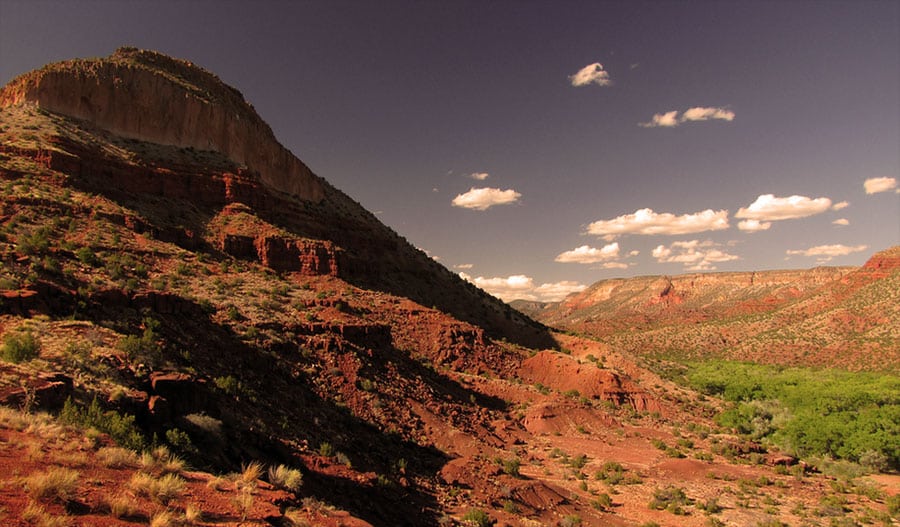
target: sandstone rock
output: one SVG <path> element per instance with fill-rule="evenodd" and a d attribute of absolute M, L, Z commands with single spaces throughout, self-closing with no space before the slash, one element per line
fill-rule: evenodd
<path fill-rule="evenodd" d="M 0 107 L 32 102 L 47 110 L 90 121 L 118 135 L 157 143 L 219 152 L 259 173 L 262 182 L 271 189 L 311 201 L 320 201 L 324 195 L 322 181 L 277 141 L 269 126 L 265 124 L 237 90 L 228 87 L 212 74 L 186 61 L 177 60 L 155 52 L 124 48 L 104 59 L 76 60 L 53 64 L 14 79 L 0 93 Z"/>

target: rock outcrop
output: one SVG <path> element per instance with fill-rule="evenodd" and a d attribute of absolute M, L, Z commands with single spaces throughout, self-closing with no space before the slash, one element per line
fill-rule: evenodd
<path fill-rule="evenodd" d="M 89 121 L 117 135 L 160 144 L 215 151 L 259 174 L 262 183 L 271 189 L 318 203 L 324 196 L 323 181 L 276 140 L 270 127 L 261 119 L 238 91 L 225 85 L 214 75 L 186 61 L 177 60 L 155 52 L 122 47 L 109 57 L 102 59 L 74 60 L 49 65 L 16 78 L 0 92 L 0 107 L 32 103 L 46 110 Z"/>

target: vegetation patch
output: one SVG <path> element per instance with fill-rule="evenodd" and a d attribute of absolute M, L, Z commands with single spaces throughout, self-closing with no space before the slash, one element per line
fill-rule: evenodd
<path fill-rule="evenodd" d="M 824 456 L 847 460 L 866 465 L 871 470 L 881 471 L 900 468 L 900 418 L 900 376 L 887 373 L 866 372 L 788 367 L 726 361 L 710 361 L 690 365 L 685 377 L 689 385 L 707 395 L 718 396 L 737 404 L 718 415 L 716 419 L 720 425 L 735 429 L 752 438 L 766 441 L 801 457 Z"/>

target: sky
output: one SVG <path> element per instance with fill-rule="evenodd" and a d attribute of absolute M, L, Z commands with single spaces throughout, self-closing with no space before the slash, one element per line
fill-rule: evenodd
<path fill-rule="evenodd" d="M 242 92 L 286 147 L 318 174 L 372 211 L 387 225 L 448 268 L 501 298 L 553 301 L 605 278 L 863 264 L 872 253 L 900 244 L 900 6 L 896 0 L 810 1 L 398 1 L 99 1 L 61 2 L 0 0 L 0 83 L 52 61 L 109 55 L 122 44 L 155 50 L 199 64 Z"/>

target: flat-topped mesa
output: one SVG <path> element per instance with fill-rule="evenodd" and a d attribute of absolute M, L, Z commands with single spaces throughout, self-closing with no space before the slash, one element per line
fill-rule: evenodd
<path fill-rule="evenodd" d="M 178 60 L 156 52 L 129 48 L 121 48 L 106 59 L 79 59 L 52 64 L 17 77 L 0 91 L 0 107 L 29 103 L 53 112 L 89 121 L 117 135 L 155 143 L 215 151 L 259 174 L 261 182 L 270 189 L 317 203 L 324 198 L 324 182 L 277 141 L 270 127 L 261 119 L 238 91 L 228 86 L 211 73 L 186 61 Z"/>

